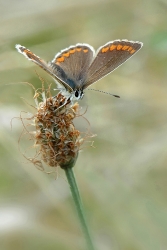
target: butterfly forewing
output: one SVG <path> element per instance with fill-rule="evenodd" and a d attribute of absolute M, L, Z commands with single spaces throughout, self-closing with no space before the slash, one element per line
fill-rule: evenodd
<path fill-rule="evenodd" d="M 78 87 L 82 85 L 87 74 L 88 69 L 93 59 L 94 53 L 94 48 L 87 44 L 76 44 L 75 46 L 71 46 L 57 54 L 50 64 L 50 65 L 57 76 L 68 84 L 71 88 Z"/>
<path fill-rule="evenodd" d="M 115 69 L 122 64 L 133 55 L 142 47 L 142 43 L 138 42 L 134 42 L 125 40 L 116 40 L 112 42 L 110 42 L 99 48 L 93 61 L 88 70 L 86 79 L 84 84 L 84 88 L 88 88 L 87 87 L 100 79 L 111 72 Z"/>
<path fill-rule="evenodd" d="M 64 80 L 59 78 L 55 73 L 52 68 L 52 67 L 49 66 L 47 62 L 46 62 L 42 59 L 33 53 L 28 49 L 25 47 L 21 45 L 17 44 L 16 46 L 16 50 L 17 49 L 19 53 L 23 54 L 27 59 L 33 62 L 39 66 L 49 74 L 59 83 L 67 89 L 68 89 L 69 93 L 70 92 L 74 91 L 68 86 L 69 85 L 65 83 Z"/>

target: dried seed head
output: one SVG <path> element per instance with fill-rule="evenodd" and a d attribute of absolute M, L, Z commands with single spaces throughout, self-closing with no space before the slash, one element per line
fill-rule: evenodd
<path fill-rule="evenodd" d="M 93 141 L 87 141 L 87 139 L 95 136 L 88 130 L 82 134 L 83 136 L 81 137 L 80 133 L 75 127 L 73 121 L 74 117 L 84 116 L 79 114 L 79 103 L 71 103 L 70 99 L 66 99 L 61 93 L 53 97 L 50 90 L 51 89 L 51 85 L 46 88 L 43 79 L 39 78 L 42 82 L 42 88 L 36 90 L 32 84 L 25 83 L 32 87 L 35 92 L 34 98 L 36 105 L 35 109 L 37 113 L 33 114 L 33 115 L 24 111 L 20 113 L 20 117 L 18 117 L 21 121 L 23 125 L 23 130 L 20 136 L 19 140 L 19 144 L 20 144 L 22 136 L 27 135 L 29 140 L 34 142 L 35 141 L 34 145 L 37 153 L 32 152 L 33 156 L 32 154 L 29 158 L 27 155 L 27 149 L 23 156 L 41 170 L 44 170 L 43 162 L 45 162 L 48 166 L 53 167 L 69 168 L 73 167 L 77 159 L 79 151 L 85 140 L 92 144 L 89 146 L 93 146 Z M 87 123 L 90 125 L 86 118 Z M 40 103 L 39 100 L 43 100 Z M 26 114 L 26 117 L 23 115 Z"/>
<path fill-rule="evenodd" d="M 60 167 L 64 168 L 68 167 L 73 166 L 77 158 L 80 146 L 83 142 L 80 136 L 80 132 L 76 129 L 73 123 L 73 119 L 76 117 L 79 107 L 78 102 L 72 105 L 70 100 L 67 100 L 60 92 L 57 96 L 46 98 L 46 100 L 38 104 L 37 113 L 34 115 L 36 131 L 35 132 L 35 145 L 39 145 L 39 153 L 42 160 L 48 165 L 52 167 L 60 166 Z"/>

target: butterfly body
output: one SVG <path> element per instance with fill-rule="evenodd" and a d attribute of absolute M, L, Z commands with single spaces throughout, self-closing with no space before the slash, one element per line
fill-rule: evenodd
<path fill-rule="evenodd" d="M 85 89 L 111 72 L 121 65 L 133 55 L 144 45 L 140 42 L 136 42 L 125 40 L 116 40 L 109 42 L 99 48 L 96 53 L 93 47 L 87 44 L 83 43 L 84 44 L 79 43 L 75 45 L 63 50 L 57 54 L 51 62 L 47 63 L 22 45 L 16 45 L 17 50 L 21 53 L 28 59 L 34 62 L 52 76 L 62 91 L 64 95 L 72 99 L 82 99 L 84 90 Z"/>

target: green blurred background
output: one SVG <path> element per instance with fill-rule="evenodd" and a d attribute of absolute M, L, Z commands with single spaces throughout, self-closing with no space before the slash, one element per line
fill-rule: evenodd
<path fill-rule="evenodd" d="M 85 98 L 79 103 L 83 108 L 83 112 L 87 108 L 85 116 L 91 124 L 91 132 L 98 135 L 93 139 L 95 148 L 90 148 L 88 143 L 80 154 L 74 171 L 76 175 L 90 227 L 98 250 L 167 250 L 167 98 L 167 0 L 161 0 L 84 0 L 80 1 L 56 0 L 41 1 L 1 0 L 0 5 L 0 137 L 1 144 L 0 151 L 0 250 L 47 250 L 70 250 L 74 249 L 81 250 L 86 249 L 85 243 L 77 218 L 66 179 L 62 170 L 58 169 L 58 178 L 53 174 L 48 175 L 36 169 L 33 165 L 28 163 L 19 151 L 18 142 L 22 129 L 22 124 L 18 119 L 13 120 L 11 131 L 11 118 L 19 116 L 21 111 L 34 112 L 29 104 L 34 105 L 32 88 L 20 82 L 30 82 L 37 88 L 42 85 L 35 71 L 48 82 L 54 82 L 45 72 L 17 52 L 13 46 L 18 43 L 25 46 L 47 61 L 51 60 L 57 52 L 71 45 L 81 42 L 89 43 L 96 49 L 110 40 L 119 39 L 138 40 L 144 43 L 144 47 L 133 57 L 116 71 L 94 84 L 93 88 L 120 95 L 120 99 L 93 91 L 85 91 Z M 90 129 L 89 125 L 82 117 L 77 120 L 77 127 L 83 131 Z M 20 146 L 22 150 L 30 145 L 23 136 Z"/>

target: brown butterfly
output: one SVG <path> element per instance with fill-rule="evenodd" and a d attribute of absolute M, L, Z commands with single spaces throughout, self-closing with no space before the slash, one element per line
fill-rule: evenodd
<path fill-rule="evenodd" d="M 34 62 L 52 76 L 60 88 L 64 87 L 62 92 L 71 99 L 81 99 L 84 95 L 83 91 L 89 86 L 102 78 L 114 70 L 135 54 L 143 45 L 143 43 L 136 41 L 136 42 L 125 40 L 115 40 L 109 42 L 102 46 L 95 52 L 94 48 L 88 44 L 82 43 L 84 44 L 79 43 L 63 50 L 59 53 L 55 55 L 54 59 L 48 63 L 43 60 L 37 56 L 25 47 L 20 45 L 16 45 L 16 49 L 21 53 L 28 59 Z"/>

